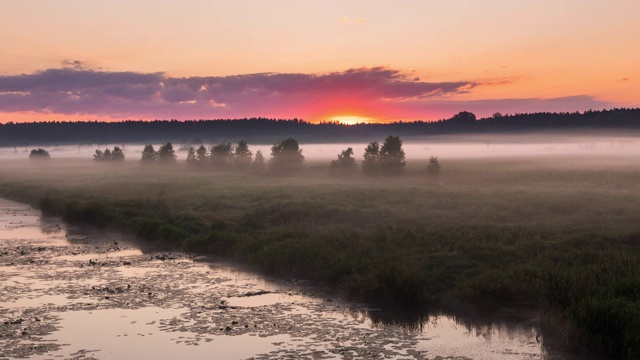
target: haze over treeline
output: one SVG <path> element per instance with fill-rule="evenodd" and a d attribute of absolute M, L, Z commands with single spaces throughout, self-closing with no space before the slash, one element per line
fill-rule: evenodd
<path fill-rule="evenodd" d="M 640 108 L 628 109 L 617 109 L 568 113 L 540 113 L 505 115 L 497 113 L 487 118 L 477 119 L 473 113 L 462 111 L 451 118 L 432 122 L 425 121 L 397 122 L 385 124 L 365 124 L 347 125 L 335 122 L 326 122 L 314 124 L 298 119 L 279 119 L 257 118 L 177 121 L 171 120 L 106 122 L 90 121 L 66 122 L 40 122 L 0 124 L 0 146 L 22 146 L 38 144 L 83 144 L 138 143 L 158 141 L 191 142 L 212 142 L 245 139 L 251 143 L 270 143 L 279 138 L 293 136 L 305 143 L 319 143 L 349 141 L 367 141 L 373 138 L 381 138 L 391 134 L 408 137 L 425 135 L 491 133 L 518 133 L 549 130 L 640 129 Z"/>

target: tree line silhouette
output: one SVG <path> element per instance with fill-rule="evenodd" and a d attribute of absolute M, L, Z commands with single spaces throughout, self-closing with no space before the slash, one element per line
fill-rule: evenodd
<path fill-rule="evenodd" d="M 197 140 L 212 143 L 222 141 L 236 141 L 244 139 L 252 143 L 269 143 L 284 137 L 294 137 L 306 143 L 356 141 L 382 137 L 390 133 L 400 136 L 413 136 L 442 134 L 520 132 L 539 130 L 593 129 L 640 129 L 640 109 L 622 109 L 565 113 L 541 113 L 502 115 L 498 113 L 490 117 L 477 120 L 473 113 L 462 111 L 451 118 L 431 122 L 425 121 L 397 122 L 385 124 L 364 124 L 348 125 L 332 122 L 314 124 L 298 119 L 285 120 L 281 119 L 255 118 L 215 120 L 197 120 L 183 121 L 173 120 L 102 122 L 95 121 L 10 123 L 0 124 L 0 146 L 25 146 L 37 144 L 95 144 L 160 142 L 169 140 L 175 143 L 193 143 Z"/>

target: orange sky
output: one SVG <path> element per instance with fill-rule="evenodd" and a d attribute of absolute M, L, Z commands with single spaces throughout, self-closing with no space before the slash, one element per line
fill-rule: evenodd
<path fill-rule="evenodd" d="M 0 122 L 55 120 L 187 119 L 261 116 L 312 120 L 385 121 L 447 118 L 463 109 L 484 116 L 498 112 L 567 111 L 640 106 L 640 46 L 640 2 L 633 0 L 600 1 L 590 0 L 508 0 L 324 1 L 153 1 L 43 1 L 3 0 L 0 4 L 0 116 Z"/>

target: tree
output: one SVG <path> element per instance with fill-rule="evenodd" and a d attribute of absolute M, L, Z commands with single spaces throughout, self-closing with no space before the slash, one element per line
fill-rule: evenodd
<path fill-rule="evenodd" d="M 429 162 L 427 166 L 427 173 L 430 175 L 437 175 L 440 171 L 440 164 L 438 158 L 435 156 L 431 156 L 429 160 Z"/>
<path fill-rule="evenodd" d="M 472 113 L 467 111 L 462 111 L 455 115 L 449 120 L 453 125 L 460 126 L 470 126 L 475 124 L 476 122 L 476 118 L 475 114 Z"/>
<path fill-rule="evenodd" d="M 102 150 L 96 149 L 94 154 L 93 157 L 95 161 L 102 161 L 103 159 L 103 152 L 101 151 Z"/>
<path fill-rule="evenodd" d="M 146 144 L 142 152 L 141 162 L 146 163 L 152 163 L 156 161 L 158 157 L 158 153 L 156 152 L 152 144 Z"/>
<path fill-rule="evenodd" d="M 380 169 L 383 174 L 392 175 L 402 174 L 406 165 L 405 154 L 402 148 L 402 142 L 398 136 L 388 136 L 384 142 L 380 149 Z"/>
<path fill-rule="evenodd" d="M 305 159 L 297 141 L 292 138 L 287 138 L 274 144 L 271 149 L 271 155 L 270 168 L 275 171 L 288 172 L 298 171 L 302 168 Z"/>
<path fill-rule="evenodd" d="M 373 142 L 369 143 L 365 149 L 364 158 L 362 162 L 362 169 L 363 173 L 370 176 L 378 174 L 379 169 L 380 151 L 380 147 L 378 142 Z"/>
<path fill-rule="evenodd" d="M 30 153 L 29 158 L 33 160 L 48 160 L 50 159 L 50 155 L 48 151 L 44 149 L 40 148 L 36 149 L 32 149 Z"/>
<path fill-rule="evenodd" d="M 124 161 L 125 156 L 121 148 L 117 147 L 114 147 L 113 150 L 106 148 L 103 152 L 97 148 L 93 156 L 95 161 Z"/>
<path fill-rule="evenodd" d="M 171 164 L 176 162 L 177 157 L 173 148 L 172 144 L 169 142 L 165 143 L 167 144 L 161 146 L 158 151 L 158 158 L 159 162 L 166 164 Z"/>
<path fill-rule="evenodd" d="M 190 147 L 188 151 L 186 161 L 188 165 L 195 165 L 197 164 L 197 160 L 195 151 L 193 147 Z"/>
<path fill-rule="evenodd" d="M 227 168 L 231 163 L 233 155 L 233 148 L 231 144 L 223 142 L 216 145 L 211 148 L 211 153 L 210 158 L 213 165 L 218 168 Z"/>
<path fill-rule="evenodd" d="M 125 160 L 125 156 L 123 150 L 119 147 L 115 146 L 117 147 L 114 147 L 112 152 L 111 153 L 111 160 L 114 161 L 123 161 Z"/>
<path fill-rule="evenodd" d="M 256 172 L 260 172 L 264 171 L 266 165 L 265 163 L 265 159 L 260 150 L 259 149 L 256 153 L 253 163 L 251 164 L 252 170 Z"/>
<path fill-rule="evenodd" d="M 252 157 L 252 153 L 249 149 L 246 141 L 242 140 L 238 142 L 237 146 L 235 146 L 233 160 L 236 167 L 241 168 L 246 168 L 251 165 Z"/>
<path fill-rule="evenodd" d="M 353 157 L 353 149 L 350 147 L 341 152 L 338 156 L 337 160 L 333 160 L 330 165 L 330 168 L 332 172 L 340 174 L 348 174 L 353 173 L 356 169 L 356 165 L 355 160 Z"/>
<path fill-rule="evenodd" d="M 196 160 L 197 158 L 198 165 L 203 166 L 208 162 L 209 158 L 207 150 L 205 146 L 201 145 L 196 151 Z"/>

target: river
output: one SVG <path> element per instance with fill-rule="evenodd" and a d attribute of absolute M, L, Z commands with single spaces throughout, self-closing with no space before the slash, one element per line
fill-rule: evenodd
<path fill-rule="evenodd" d="M 76 227 L 65 224 L 59 219 L 42 217 L 38 211 L 26 205 L 0 199 L 0 358 L 59 359 L 299 359 L 345 359 L 368 358 L 489 360 L 512 359 L 572 359 L 566 355 L 546 351 L 534 321 L 494 322 L 463 322 L 449 316 L 432 316 L 417 322 L 392 321 L 378 310 L 325 295 L 323 291 L 301 280 L 277 280 L 244 270 L 237 266 L 183 253 L 149 249 L 132 238 L 118 233 Z"/>

